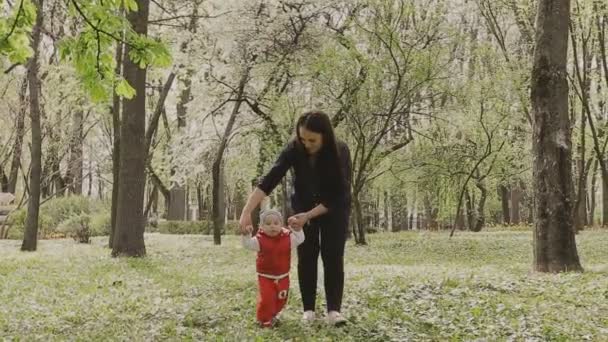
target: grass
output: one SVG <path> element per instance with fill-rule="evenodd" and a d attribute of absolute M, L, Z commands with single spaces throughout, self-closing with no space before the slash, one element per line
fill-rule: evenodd
<path fill-rule="evenodd" d="M 608 230 L 587 230 L 577 236 L 579 253 L 585 273 L 541 274 L 531 272 L 532 258 L 532 237 L 530 231 L 495 231 L 478 233 L 458 233 L 452 240 L 444 233 L 409 232 L 368 235 L 370 246 L 360 247 L 348 242 L 346 259 L 347 277 L 343 310 L 350 323 L 344 328 L 329 327 L 320 322 L 308 327 L 300 322 L 300 302 L 294 258 L 290 299 L 279 328 L 261 331 L 255 324 L 256 283 L 254 273 L 255 254 L 240 247 L 237 237 L 225 235 L 222 246 L 214 246 L 210 236 L 146 234 L 147 257 L 141 259 L 111 258 L 105 245 L 107 237 L 94 238 L 91 245 L 77 244 L 71 240 L 42 240 L 36 253 L 19 252 L 20 241 L 0 240 L 0 339 L 27 340 L 137 341 L 150 340 L 251 340 L 388 341 L 392 340 L 433 341 L 487 340 L 494 341 L 608 341 Z M 317 313 L 323 313 L 324 299 L 320 277 Z"/>

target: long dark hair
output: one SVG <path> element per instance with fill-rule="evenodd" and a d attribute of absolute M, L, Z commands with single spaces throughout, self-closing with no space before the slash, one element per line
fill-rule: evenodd
<path fill-rule="evenodd" d="M 297 138 L 296 143 L 298 147 L 304 150 L 299 130 L 300 127 L 315 133 L 322 134 L 322 146 L 318 154 L 317 161 L 321 170 L 323 170 L 323 175 L 322 179 L 326 186 L 333 189 L 337 186 L 345 186 L 345 179 L 340 161 L 340 153 L 335 135 L 329 116 L 325 113 L 321 111 L 310 111 L 302 114 L 298 119 L 295 129 Z"/>

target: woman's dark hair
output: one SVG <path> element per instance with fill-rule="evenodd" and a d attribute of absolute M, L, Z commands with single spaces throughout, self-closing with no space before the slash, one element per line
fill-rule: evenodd
<path fill-rule="evenodd" d="M 325 179 L 328 185 L 343 185 L 345 180 L 340 163 L 339 151 L 335 134 L 329 116 L 325 113 L 321 111 L 310 111 L 304 113 L 299 117 L 295 128 L 297 137 L 296 142 L 297 146 L 303 149 L 299 128 L 301 127 L 312 132 L 321 134 L 322 138 L 322 146 L 319 152 L 318 157 L 319 167 L 323 170 Z"/>

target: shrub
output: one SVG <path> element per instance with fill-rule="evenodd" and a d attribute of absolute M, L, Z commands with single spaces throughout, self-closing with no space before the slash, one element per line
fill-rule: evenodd
<path fill-rule="evenodd" d="M 59 237 L 63 237 L 64 233 L 58 230 L 58 226 L 73 224 L 73 222 L 65 222 L 71 220 L 75 216 L 80 216 L 84 214 L 89 215 L 91 232 L 94 235 L 100 235 L 109 234 L 109 210 L 103 202 L 94 200 L 81 196 L 67 196 L 52 199 L 41 205 L 39 215 L 39 238 Z M 24 227 L 27 213 L 26 207 L 11 213 L 8 222 L 10 229 L 8 235 L 8 239 L 19 239 L 23 238 Z M 103 224 L 104 220 L 99 217 L 106 215 L 108 224 Z"/>
<path fill-rule="evenodd" d="M 160 220 L 156 227 L 148 226 L 149 231 L 157 232 L 165 234 L 206 234 L 207 228 L 207 221 L 166 221 Z"/>
<path fill-rule="evenodd" d="M 90 243 L 91 230 L 90 229 L 90 214 L 82 213 L 77 215 L 72 216 L 59 224 L 56 231 L 64 234 L 71 237 L 76 241 L 82 243 Z"/>
<path fill-rule="evenodd" d="M 167 234 L 200 234 L 209 235 L 213 234 L 213 224 L 211 220 L 191 221 L 167 221 L 159 220 L 156 224 L 156 226 L 150 225 L 147 226 L 147 232 L 157 232 Z M 238 221 L 227 221 L 221 234 L 229 233 L 227 234 L 238 234 L 239 230 Z"/>
<path fill-rule="evenodd" d="M 91 213 L 90 222 L 91 236 L 102 236 L 110 234 L 111 224 L 111 219 L 109 211 L 102 211 L 100 212 L 96 212 L 92 214 Z"/>

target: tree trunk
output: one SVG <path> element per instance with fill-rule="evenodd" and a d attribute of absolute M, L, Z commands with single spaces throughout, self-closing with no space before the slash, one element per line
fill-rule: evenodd
<path fill-rule="evenodd" d="M 123 113 L 120 128 L 120 152 L 118 194 L 115 234 L 113 241 L 112 256 L 145 256 L 146 252 L 144 240 L 144 221 L 143 212 L 145 184 L 145 171 L 147 155 L 145 140 L 146 98 L 146 69 L 141 69 L 129 58 L 124 58 L 123 76 L 133 87 L 136 91 L 136 95 L 131 99 L 123 99 Z M 138 0 L 138 10 L 126 16 L 136 32 L 145 36 L 147 32 L 149 9 L 149 0 Z M 129 56 L 131 47 L 127 45 L 125 49 L 125 56 Z"/>
<path fill-rule="evenodd" d="M 291 208 L 289 199 L 287 181 L 287 177 L 284 177 L 281 183 L 281 208 L 283 216 L 285 219 L 292 215 Z M 239 210 L 235 211 L 238 213 L 241 211 Z M 241 209 L 242 208 L 235 208 L 237 209 Z"/>
<path fill-rule="evenodd" d="M 89 159 L 88 170 L 87 179 L 88 177 L 88 183 L 87 196 L 90 197 L 92 196 L 92 192 L 93 176 L 93 164 L 91 159 Z"/>
<path fill-rule="evenodd" d="M 42 157 L 41 153 L 42 143 L 40 116 L 39 88 L 40 82 L 38 74 L 39 62 L 39 46 L 41 39 L 41 33 L 43 22 L 43 0 L 34 1 L 37 9 L 36 21 L 32 31 L 32 38 L 31 45 L 34 53 L 28 64 L 28 70 L 27 75 L 29 87 L 30 101 L 31 137 L 31 164 L 28 209 L 24 229 L 24 239 L 21 248 L 22 251 L 35 251 L 37 248 L 37 240 L 39 221 L 40 197 L 41 179 Z"/>
<path fill-rule="evenodd" d="M 367 243 L 365 239 L 365 225 L 363 221 L 363 215 L 361 206 L 359 198 L 359 192 L 355 192 L 353 195 L 353 201 L 355 212 L 355 223 L 354 227 L 355 243 L 358 245 L 366 245 Z"/>
<path fill-rule="evenodd" d="M 592 178 L 591 183 L 591 187 L 589 197 L 590 197 L 589 204 L 590 202 L 589 209 L 589 215 L 588 222 L 592 227 L 595 223 L 595 212 L 596 204 L 597 184 L 597 180 L 598 162 L 595 158 L 594 162 Z"/>
<path fill-rule="evenodd" d="M 426 228 L 430 230 L 436 230 L 438 227 L 437 217 L 438 209 L 433 207 L 430 198 L 427 194 L 424 198 Z"/>
<path fill-rule="evenodd" d="M 197 185 L 197 195 L 198 215 L 198 220 L 200 221 L 204 220 L 204 191 L 201 184 L 200 181 Z"/>
<path fill-rule="evenodd" d="M 465 224 L 464 215 L 462 212 L 462 208 L 461 208 L 459 213 L 456 215 L 456 219 L 454 223 L 456 227 L 456 229 L 460 230 L 464 230 L 465 228 Z"/>
<path fill-rule="evenodd" d="M 534 232 L 534 267 L 536 271 L 547 272 L 577 271 L 582 270 L 577 253 L 573 223 L 573 207 L 574 201 L 571 158 L 572 148 L 568 110 L 568 88 L 566 73 L 570 0 L 540 0 L 538 6 L 536 44 L 532 74 L 531 94 L 532 112 L 534 116 L 533 143 L 534 158 L 533 169 L 536 200 L 536 220 Z"/>
<path fill-rule="evenodd" d="M 607 227 L 608 225 L 608 172 L 604 172 L 602 169 L 601 175 L 602 175 L 601 179 L 602 183 L 602 227 Z"/>
<path fill-rule="evenodd" d="M 522 196 L 522 189 L 518 181 L 511 186 L 511 214 L 510 223 L 514 225 L 520 224 L 521 220 L 521 215 L 520 217 L 521 210 L 520 208 Z"/>
<path fill-rule="evenodd" d="M 121 118 L 120 97 L 114 91 L 113 96 L 113 102 L 111 110 L 112 118 L 113 145 L 112 156 L 112 176 L 111 221 L 111 227 L 109 237 L 109 242 L 108 247 L 113 249 L 113 240 L 116 230 L 116 218 L 118 199 L 118 191 L 120 162 L 120 124 Z M 117 63 L 115 69 L 115 73 L 118 75 L 122 75 L 122 68 L 124 52 L 123 51 L 123 42 L 117 42 L 115 59 L 116 58 Z"/>
<path fill-rule="evenodd" d="M 392 201 L 393 197 L 391 191 L 385 191 L 384 206 L 385 204 L 385 214 L 387 221 L 387 231 L 397 232 L 401 230 L 407 230 L 407 228 L 402 227 L 400 216 L 395 215 L 395 211 L 393 208 Z M 405 204 L 403 208 L 408 208 Z M 401 211 L 407 209 L 402 209 Z"/>
<path fill-rule="evenodd" d="M 512 222 L 510 220 L 509 199 L 509 189 L 504 185 L 499 185 L 499 191 L 501 199 L 502 207 L 503 219 L 503 223 L 504 225 L 508 225 Z"/>
<path fill-rule="evenodd" d="M 23 81 L 19 95 L 19 101 L 20 107 L 17 116 L 17 120 L 15 130 L 15 139 L 13 147 L 12 158 L 9 174 L 7 192 L 15 194 L 18 175 L 18 170 L 21 164 L 22 146 L 25 133 L 25 125 L 26 101 L 26 94 L 28 86 L 27 76 Z"/>
<path fill-rule="evenodd" d="M 236 101 L 228 121 L 212 166 L 212 178 L 213 182 L 212 195 L 212 203 L 213 207 L 212 211 L 212 215 L 214 227 L 214 244 L 219 245 L 221 244 L 221 232 L 223 229 L 224 224 L 223 216 L 224 216 L 222 203 L 220 203 L 223 199 L 223 183 L 220 178 L 221 177 L 223 157 L 225 150 L 227 147 L 229 138 L 232 133 L 233 127 L 241 105 L 243 101 L 243 95 L 245 86 L 248 80 L 251 67 L 247 67 L 243 72 L 241 77 L 236 95 Z"/>
<path fill-rule="evenodd" d="M 412 212 L 408 218 L 409 224 L 408 222 L 409 229 L 413 230 L 418 228 L 414 226 L 414 212 Z"/>
<path fill-rule="evenodd" d="M 582 157 L 577 160 L 577 168 L 579 172 L 578 177 L 578 183 L 576 195 L 575 210 L 575 228 L 577 232 L 584 229 L 584 227 L 587 223 L 587 216 L 586 195 L 587 191 L 586 186 L 586 176 L 584 156 L 584 151 Z"/>
<path fill-rule="evenodd" d="M 179 96 L 179 100 L 176 106 L 177 120 L 177 129 L 179 130 L 184 129 L 187 125 L 187 105 L 192 99 L 192 77 L 195 71 L 194 69 L 188 68 L 185 73 L 184 77 L 180 77 L 179 79 L 183 84 L 183 88 Z M 170 190 L 170 200 L 167 218 L 170 220 L 184 220 L 186 217 L 187 207 L 186 196 L 186 184 L 181 184 L 173 183 Z M 191 19 L 188 27 L 188 31 L 195 34 L 197 30 L 198 12 L 198 7 L 196 4 L 193 8 Z M 188 48 L 190 42 L 184 40 L 180 47 L 180 51 L 185 54 L 187 54 Z"/>
<path fill-rule="evenodd" d="M 70 139 L 70 153 L 68 163 L 68 171 L 66 176 L 67 182 L 66 182 L 69 188 L 69 192 L 76 195 L 82 195 L 83 156 L 83 120 L 84 118 L 82 110 L 78 110 L 74 113 L 72 125 L 72 133 Z"/>
<path fill-rule="evenodd" d="M 98 164 L 96 168 L 97 182 L 98 199 L 103 200 L 105 198 L 104 195 L 104 182 L 101 176 L 101 171 L 99 165 Z"/>
<path fill-rule="evenodd" d="M 469 191 L 468 188 L 465 192 L 465 203 L 467 222 L 468 230 L 473 230 L 474 224 L 474 215 L 473 202 Z"/>
<path fill-rule="evenodd" d="M 476 213 L 475 223 L 472 230 L 473 232 L 477 232 L 481 231 L 485 223 L 485 204 L 487 196 L 487 190 L 482 180 L 478 180 L 476 183 L 476 187 L 480 190 L 481 193 L 477 208 Z"/>
<path fill-rule="evenodd" d="M 185 185 L 181 185 L 174 183 L 169 193 L 169 200 L 167 218 L 169 220 L 185 220 L 186 214 L 186 189 Z"/>
<path fill-rule="evenodd" d="M 8 178 L 7 178 L 2 165 L 0 165 L 0 191 L 6 193 L 8 192 Z"/>

